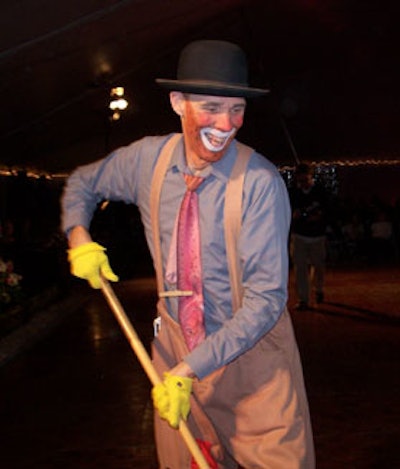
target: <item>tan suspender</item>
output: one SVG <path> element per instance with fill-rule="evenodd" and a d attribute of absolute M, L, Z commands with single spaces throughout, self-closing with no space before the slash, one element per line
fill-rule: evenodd
<path fill-rule="evenodd" d="M 254 150 L 246 145 L 237 142 L 238 154 L 227 185 L 225 196 L 224 219 L 224 226 L 228 265 L 232 294 L 232 305 L 234 313 L 240 308 L 243 295 L 243 291 L 241 279 L 241 270 L 240 260 L 238 254 L 238 242 L 241 226 L 243 188 L 245 172 L 250 156 Z"/>
<path fill-rule="evenodd" d="M 167 169 L 175 147 L 182 136 L 181 134 L 175 134 L 168 140 L 162 149 L 154 170 L 151 186 L 150 197 L 150 208 L 152 232 L 154 251 L 154 260 L 157 284 L 157 289 L 159 293 L 164 290 L 164 286 L 162 262 L 162 257 L 159 226 L 159 204 L 162 185 L 165 175 Z M 159 299 L 164 302 L 164 299 Z"/>
<path fill-rule="evenodd" d="M 232 299 L 233 311 L 235 311 L 241 306 L 242 290 L 240 261 L 237 255 L 237 245 L 240 232 L 242 207 L 242 197 L 245 172 L 251 153 L 252 155 L 253 149 L 238 142 L 237 143 L 238 154 L 227 185 L 225 197 L 224 218 L 224 226 L 228 265 L 232 294 Z M 154 170 L 151 186 L 150 201 L 150 206 L 154 253 L 158 292 L 162 292 L 164 288 L 161 247 L 159 231 L 159 203 L 162 184 L 174 149 L 176 145 L 181 138 L 183 134 L 176 134 L 167 141 L 162 150 Z"/>

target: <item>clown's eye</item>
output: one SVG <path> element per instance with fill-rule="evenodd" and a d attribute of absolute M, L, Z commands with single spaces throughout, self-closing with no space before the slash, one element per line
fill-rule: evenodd
<path fill-rule="evenodd" d="M 215 105 L 205 105 L 204 107 L 203 105 L 203 110 L 207 112 L 214 113 L 215 113 L 219 112 L 220 108 L 219 106 Z"/>
<path fill-rule="evenodd" d="M 244 112 L 245 107 L 241 105 L 239 106 L 234 106 L 236 107 L 232 108 L 231 113 L 234 114 L 238 114 Z"/>

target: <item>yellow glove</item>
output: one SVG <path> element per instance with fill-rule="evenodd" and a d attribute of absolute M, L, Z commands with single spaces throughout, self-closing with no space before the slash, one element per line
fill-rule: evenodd
<path fill-rule="evenodd" d="M 185 422 L 190 411 L 190 396 L 192 389 L 192 379 L 178 376 L 173 376 L 168 373 L 164 373 L 164 381 L 161 383 L 154 386 L 152 390 L 152 396 L 154 404 L 161 418 L 167 420 L 170 426 L 174 428 L 178 428 L 180 419 L 183 418 Z"/>
<path fill-rule="evenodd" d="M 97 243 L 93 242 L 89 242 L 75 248 L 68 250 L 68 259 L 71 264 L 71 273 L 75 276 L 87 280 L 92 287 L 98 290 L 101 286 L 100 281 L 100 274 L 110 281 L 118 281 L 118 278 L 111 269 L 107 256 L 105 253 L 106 249 Z"/>

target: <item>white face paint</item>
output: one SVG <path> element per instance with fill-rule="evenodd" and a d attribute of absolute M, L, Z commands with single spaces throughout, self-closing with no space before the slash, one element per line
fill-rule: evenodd
<path fill-rule="evenodd" d="M 200 134 L 203 145 L 210 151 L 213 152 L 220 152 L 225 146 L 230 137 L 238 130 L 236 128 L 232 128 L 232 130 L 228 132 L 224 132 L 214 129 L 210 127 L 200 129 Z"/>

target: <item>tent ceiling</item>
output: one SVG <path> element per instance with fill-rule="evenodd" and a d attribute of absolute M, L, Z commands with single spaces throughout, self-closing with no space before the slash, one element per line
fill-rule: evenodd
<path fill-rule="evenodd" d="M 179 123 L 170 110 L 166 93 L 154 84 L 155 77 L 174 77 L 179 50 L 189 41 L 200 38 L 226 39 L 239 43 L 248 55 L 252 84 L 259 86 L 271 86 L 272 92 L 269 96 L 250 103 L 241 139 L 257 148 L 279 164 L 293 162 L 294 152 L 302 159 L 324 160 L 367 155 L 398 157 L 400 149 L 399 116 L 400 111 L 398 58 L 399 42 L 397 2 L 342 0 L 292 0 L 270 1 L 232 0 L 73 0 L 64 3 L 50 0 L 9 0 L 1 5 L 0 69 L 1 87 L 0 166 L 32 168 L 53 172 L 68 171 L 77 165 L 92 161 L 118 145 L 127 143 L 146 134 L 157 134 L 178 129 Z M 111 85 L 124 85 L 130 105 L 120 121 L 110 124 L 107 108 Z"/>

